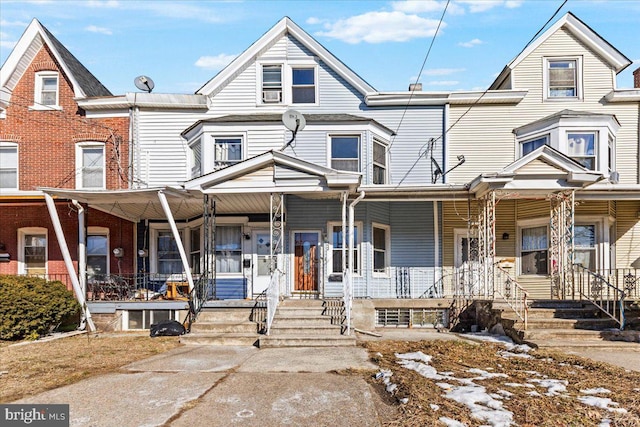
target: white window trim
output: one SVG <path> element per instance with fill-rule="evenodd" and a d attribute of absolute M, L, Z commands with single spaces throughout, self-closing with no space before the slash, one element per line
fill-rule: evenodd
<path fill-rule="evenodd" d="M 145 319 L 144 313 L 142 314 L 143 328 L 141 329 L 137 329 L 129 328 L 129 310 L 122 310 L 122 319 L 121 330 L 146 330 L 150 329 L 150 325 L 144 325 L 144 317 Z M 170 319 L 180 321 L 180 310 L 170 310 L 170 316 L 169 314 Z M 150 311 L 165 310 L 163 309 L 145 309 L 141 310 L 130 310 L 133 311 Z M 150 321 L 153 323 L 153 320 Z M 153 317 L 151 313 L 151 317 Z"/>
<path fill-rule="evenodd" d="M 85 188 L 90 189 L 106 189 L 106 144 L 101 142 L 91 141 L 82 142 L 76 143 L 76 189 L 81 189 Z M 101 187 L 83 187 L 83 175 L 84 171 L 83 162 L 83 148 L 101 148 L 103 152 L 102 171 L 102 183 Z"/>
<path fill-rule="evenodd" d="M 189 148 L 189 154 L 187 157 L 187 169 L 189 180 L 203 175 L 204 165 L 205 149 L 205 145 L 204 143 L 205 137 L 202 132 L 201 132 L 190 140 L 187 144 Z M 199 145 L 200 153 L 200 170 L 197 175 L 193 175 L 193 169 L 195 166 L 193 151 L 195 145 Z"/>
<path fill-rule="evenodd" d="M 372 158 L 371 162 L 372 166 L 371 167 L 371 181 L 372 185 L 385 185 L 390 183 L 390 178 L 389 180 L 390 175 L 389 170 L 390 161 L 389 148 L 389 143 L 377 137 L 372 138 L 371 158 Z M 384 184 L 373 184 L 373 178 L 374 174 L 373 172 L 375 164 L 374 151 L 373 147 L 376 143 L 384 146 L 385 154 L 385 168 Z"/>
<path fill-rule="evenodd" d="M 584 156 L 580 158 L 594 158 L 594 166 L 593 171 L 604 172 L 602 171 L 600 155 L 601 151 L 600 146 L 601 142 L 600 137 L 600 131 L 596 129 L 587 130 L 583 129 L 565 129 L 562 142 L 564 145 L 564 150 L 562 150 L 566 155 L 572 159 L 577 162 L 578 161 L 576 157 L 568 154 L 569 148 L 569 134 L 592 134 L 594 137 L 594 154 L 591 156 Z M 607 163 L 607 170 L 608 168 L 608 161 Z M 607 151 L 607 157 L 608 155 L 608 149 Z"/>
<path fill-rule="evenodd" d="M 216 276 L 227 278 L 232 278 L 243 277 L 244 271 L 242 264 L 244 259 L 244 255 L 246 254 L 245 249 L 244 235 L 246 234 L 245 227 L 245 223 L 232 220 L 231 218 L 227 221 L 220 222 L 216 218 L 216 227 L 240 227 L 240 270 L 236 272 L 216 272 Z M 215 262 L 215 254 L 216 250 L 214 245 L 213 251 L 214 253 L 214 258 L 213 262 Z"/>
<path fill-rule="evenodd" d="M 35 110 L 62 110 L 62 108 L 59 104 L 60 94 L 60 73 L 53 71 L 43 71 L 35 73 L 34 92 L 34 105 L 29 108 Z M 43 79 L 48 77 L 56 77 L 57 81 L 56 94 L 56 101 L 55 105 L 43 105 L 41 93 L 42 93 Z"/>
<path fill-rule="evenodd" d="M 14 188 L 4 187 L 0 187 L 0 191 L 13 190 L 19 190 L 20 172 L 19 167 L 20 163 L 20 159 L 19 157 L 20 153 L 19 151 L 19 147 L 17 143 L 0 141 L 0 147 L 5 148 L 15 148 L 16 152 L 17 161 L 16 168 L 16 185 Z"/>
<path fill-rule="evenodd" d="M 26 227 L 18 229 L 18 274 L 27 274 L 24 255 L 25 243 L 24 239 L 26 234 L 44 234 L 46 239 L 45 252 L 45 274 L 48 274 L 48 245 L 49 241 L 48 234 L 48 229 L 41 227 Z"/>
<path fill-rule="evenodd" d="M 111 249 L 110 243 L 109 228 L 105 227 L 97 226 L 88 226 L 87 229 L 87 238 L 90 236 L 105 236 L 107 239 L 106 267 L 106 275 L 112 274 L 110 272 L 110 261 Z M 88 256 L 88 252 L 87 254 L 84 256 Z"/>
<path fill-rule="evenodd" d="M 595 225 L 595 261 L 595 270 L 602 269 L 606 270 L 610 268 L 611 260 L 609 255 L 612 247 L 610 232 L 610 228 L 614 221 L 610 220 L 608 216 L 587 216 L 581 215 L 575 217 L 574 222 L 575 225 Z"/>
<path fill-rule="evenodd" d="M 364 135 L 359 132 L 352 133 L 348 132 L 342 133 L 328 133 L 326 147 L 327 145 L 327 167 L 332 168 L 332 138 L 349 137 L 354 137 L 358 138 L 358 171 L 352 173 L 362 173 L 363 153 L 363 146 Z"/>
<path fill-rule="evenodd" d="M 290 60 L 286 61 L 256 61 L 255 67 L 256 81 L 256 107 L 267 108 L 274 105 L 279 106 L 287 105 L 306 106 L 319 106 L 319 65 L 317 61 L 309 60 Z M 298 103 L 294 104 L 292 101 L 292 83 L 293 85 L 292 72 L 293 68 L 314 68 L 315 98 L 315 103 Z M 282 87 L 281 102 L 263 102 L 262 94 L 263 86 L 263 79 L 262 72 L 263 66 L 268 66 L 271 65 L 280 65 L 282 68 L 281 83 Z"/>
<path fill-rule="evenodd" d="M 240 160 L 228 164 L 228 166 L 244 161 L 246 158 L 247 143 L 246 142 L 246 135 L 242 133 L 211 133 L 210 141 L 211 140 L 210 146 L 210 150 L 202 150 L 201 156 L 207 156 L 209 162 L 206 162 L 204 158 L 201 161 L 201 165 L 208 163 L 211 167 L 210 171 L 214 171 L 223 167 L 216 167 L 216 162 L 219 162 L 216 158 L 216 139 L 240 139 L 241 153 Z M 209 168 L 204 170 L 209 171 Z"/>
<path fill-rule="evenodd" d="M 327 255 L 327 273 L 330 274 L 342 274 L 341 273 L 333 271 L 333 253 L 334 249 L 333 234 L 333 227 L 335 226 L 342 227 L 342 221 L 329 221 L 327 224 L 327 237 L 329 248 Z M 359 267 L 359 272 L 351 274 L 354 277 L 363 277 L 362 251 L 362 244 L 363 222 L 359 221 L 355 221 L 354 226 L 361 231 L 360 232 L 357 240 L 354 239 L 354 245 L 357 250 L 357 259 Z M 345 240 L 347 240 L 349 236 L 345 236 Z"/>
<path fill-rule="evenodd" d="M 562 56 L 560 57 L 543 57 L 543 100 L 550 102 L 583 101 L 583 77 L 582 56 L 570 56 L 566 57 Z M 549 63 L 558 61 L 576 61 L 576 96 L 570 97 L 549 97 Z"/>
<path fill-rule="evenodd" d="M 551 272 L 550 256 L 551 248 L 551 241 L 549 221 L 549 217 L 540 217 L 542 218 L 537 218 L 518 221 L 516 229 L 516 275 L 519 276 L 523 275 L 528 276 L 548 276 Z M 522 273 L 522 231 L 523 229 L 540 227 L 545 226 L 547 230 L 547 269 L 548 271 L 546 275 L 535 275 Z"/>
<path fill-rule="evenodd" d="M 172 231 L 168 223 L 155 223 L 149 225 L 149 272 L 153 274 L 158 274 L 158 253 L 157 255 L 158 248 L 157 241 L 159 232 L 172 232 Z M 184 232 L 187 228 L 185 224 L 179 224 L 178 228 L 185 251 L 187 253 L 190 246 L 188 240 L 190 239 L 189 234 Z"/>
<path fill-rule="evenodd" d="M 520 158 L 524 156 L 523 151 L 523 145 L 526 143 L 543 138 L 547 139 L 546 140 L 546 144 L 544 145 L 548 145 L 551 146 L 551 135 L 548 133 L 542 133 L 542 134 L 534 136 L 529 136 L 526 138 L 522 138 L 517 140 L 518 143 L 519 157 Z"/>
<path fill-rule="evenodd" d="M 391 248 L 391 228 L 389 225 L 377 223 L 373 222 L 371 229 L 371 265 L 372 277 L 382 277 L 386 278 L 390 277 Z M 375 272 L 375 250 L 373 233 L 375 228 L 385 229 L 385 265 L 384 272 Z"/>

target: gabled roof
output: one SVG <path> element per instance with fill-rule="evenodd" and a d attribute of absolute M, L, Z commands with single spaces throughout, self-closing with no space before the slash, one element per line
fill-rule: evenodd
<path fill-rule="evenodd" d="M 342 191 L 356 188 L 360 185 L 362 174 L 354 172 L 341 171 L 321 166 L 290 156 L 278 151 L 268 151 L 257 156 L 191 180 L 184 183 L 184 188 L 188 190 L 213 191 L 217 193 L 224 192 L 263 192 L 284 191 L 285 186 L 290 193 L 298 191 L 302 193 L 315 192 L 321 192 L 329 189 Z M 235 184 L 230 182 L 239 179 Z M 266 173 L 256 173 L 261 171 Z"/>
<path fill-rule="evenodd" d="M 72 85 L 75 97 L 80 98 L 107 96 L 113 95 L 79 60 L 36 19 L 33 19 L 25 31 L 0 70 L 0 87 L 13 91 L 15 87 L 35 56 L 43 45 L 47 45 L 64 73 Z"/>
<path fill-rule="evenodd" d="M 275 25 L 213 78 L 198 90 L 195 94 L 213 95 L 217 93 L 249 65 L 254 62 L 257 57 L 280 39 L 288 34 L 296 39 L 363 95 L 376 91 L 375 89 L 337 58 L 306 32 L 303 30 L 288 17 L 284 17 Z"/>
<path fill-rule="evenodd" d="M 521 192 L 545 192 L 571 188 L 579 190 L 603 179 L 602 173 L 587 169 L 576 161 L 548 145 L 544 145 L 508 165 L 499 172 L 491 174 L 483 174 L 474 179 L 469 186 L 470 191 L 479 196 L 492 189 L 503 189 Z"/>
<path fill-rule="evenodd" d="M 489 89 L 498 89 L 510 76 L 511 71 L 521 62 L 542 44 L 560 29 L 564 28 L 570 32 L 578 39 L 607 62 L 619 73 L 633 62 L 623 54 L 577 17 L 570 12 L 568 12 L 539 37 L 528 46 L 502 70 L 500 74 L 492 84 Z"/>

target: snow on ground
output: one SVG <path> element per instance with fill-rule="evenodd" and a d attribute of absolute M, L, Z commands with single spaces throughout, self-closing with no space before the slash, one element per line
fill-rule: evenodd
<path fill-rule="evenodd" d="M 438 372 L 431 364 L 432 356 L 419 352 L 396 354 L 397 363 L 405 368 L 415 371 L 426 378 L 439 381 L 435 383 L 444 391 L 443 396 L 462 404 L 469 408 L 473 417 L 482 421 L 491 426 L 507 427 L 514 424 L 512 412 L 504 408 L 502 400 L 509 400 L 513 393 L 502 389 L 495 393 L 488 393 L 485 387 L 475 382 L 493 378 L 509 378 L 506 373 L 487 372 L 492 369 L 471 368 L 466 371 L 477 376 L 470 378 L 456 378 L 453 372 Z M 525 393 L 531 396 L 543 396 L 536 388 L 547 388 L 545 396 L 570 397 L 567 393 L 568 380 L 551 379 L 536 371 L 521 371 L 530 376 L 526 383 L 504 382 L 503 386 L 515 388 L 520 387 L 534 389 Z M 584 404 L 617 413 L 627 413 L 626 409 L 620 408 L 618 403 L 609 398 L 595 396 L 610 393 L 609 389 L 597 388 L 580 390 L 581 395 L 576 399 Z M 515 345 L 511 338 L 483 333 L 468 334 L 478 340 L 503 344 L 508 349 L 497 353 L 504 358 L 514 357 L 533 358 L 528 352 L 533 349 L 526 345 Z M 390 381 L 392 373 L 388 371 L 380 371 L 379 375 L 383 376 L 387 391 L 393 394 L 398 387 Z M 440 417 L 439 420 L 448 427 L 466 427 L 466 424 L 447 417 Z M 612 421 L 605 417 L 598 427 L 610 427 Z M 436 412 L 440 406 L 431 403 L 430 408 Z M 553 362 L 553 359 L 539 359 L 543 361 Z M 579 364 L 574 367 L 582 368 Z"/>

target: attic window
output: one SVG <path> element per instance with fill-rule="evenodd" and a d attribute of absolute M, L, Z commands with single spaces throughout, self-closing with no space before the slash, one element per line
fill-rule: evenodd
<path fill-rule="evenodd" d="M 263 65 L 262 70 L 262 101 L 265 103 L 278 103 L 282 102 L 282 65 Z"/>
<path fill-rule="evenodd" d="M 45 72 L 39 72 L 35 74 L 35 78 L 34 109 L 59 109 L 59 77 L 57 72 L 47 71 Z"/>
<path fill-rule="evenodd" d="M 292 99 L 293 103 L 315 103 L 316 96 L 315 75 L 315 68 L 292 68 Z"/>
<path fill-rule="evenodd" d="M 546 99 L 580 99 L 580 61 L 577 59 L 546 59 Z"/>

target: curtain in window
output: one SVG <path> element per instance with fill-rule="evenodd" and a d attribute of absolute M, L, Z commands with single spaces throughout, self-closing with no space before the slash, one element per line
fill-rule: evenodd
<path fill-rule="evenodd" d="M 541 227 L 529 228 L 522 230 L 522 251 L 534 251 L 545 250 L 548 248 L 548 244 L 547 229 L 545 225 Z"/>
<path fill-rule="evenodd" d="M 14 189 L 17 188 L 17 164 L 18 160 L 17 153 L 17 148 L 13 147 L 0 147 L 0 188 L 10 188 Z"/>
<path fill-rule="evenodd" d="M 242 235 L 240 226 L 221 226 L 216 228 L 216 271 L 219 273 L 237 273 L 241 272 L 241 254 L 242 256 L 241 239 Z"/>
<path fill-rule="evenodd" d="M 83 148 L 82 153 L 83 168 L 82 175 L 82 184 L 83 188 L 103 188 L 103 174 L 104 152 L 102 147 L 96 147 L 94 148 Z"/>

